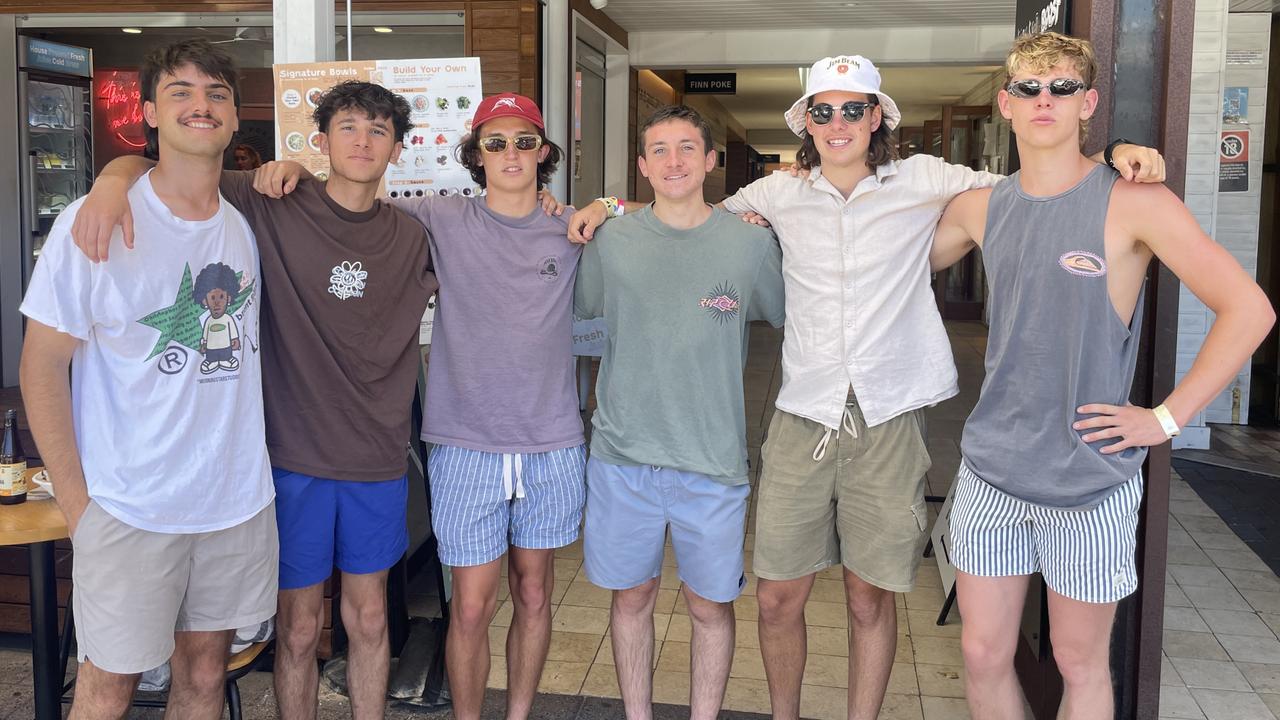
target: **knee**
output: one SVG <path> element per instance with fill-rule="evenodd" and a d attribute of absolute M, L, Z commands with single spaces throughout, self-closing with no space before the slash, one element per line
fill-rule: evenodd
<path fill-rule="evenodd" d="M 612 604 L 614 612 L 629 616 L 640 616 L 652 613 L 656 602 L 658 587 L 657 580 L 653 580 L 637 587 L 613 592 Z"/>
<path fill-rule="evenodd" d="M 771 582 L 761 581 L 757 589 L 757 597 L 759 616 L 759 622 L 767 624 L 777 624 L 792 621 L 803 616 L 804 603 L 806 598 L 804 593 L 795 592 L 787 588 L 775 584 Z"/>
<path fill-rule="evenodd" d="M 305 613 L 286 616 L 282 615 L 278 617 L 277 628 L 277 645 L 282 646 L 286 654 L 296 657 L 303 656 L 313 656 L 316 651 L 321 631 L 321 621 L 318 614 Z"/>
<path fill-rule="evenodd" d="M 219 658 L 212 661 L 195 663 L 190 669 L 189 677 L 184 679 L 190 690 L 196 697 L 210 697 L 219 696 L 223 693 L 226 681 L 226 665 Z"/>
<path fill-rule="evenodd" d="M 348 636 L 359 642 L 366 643 L 376 643 L 386 636 L 387 623 L 386 606 L 380 597 L 377 602 L 352 602 L 343 606 L 343 620 Z"/>
<path fill-rule="evenodd" d="M 687 585 L 684 594 L 691 621 L 699 625 L 718 625 L 732 622 L 734 617 L 733 607 L 732 603 L 719 603 L 701 597 L 687 590 Z"/>
<path fill-rule="evenodd" d="M 540 575 L 523 575 L 511 578 L 510 583 L 511 597 L 516 611 L 525 614 L 541 615 L 549 608 L 550 604 L 548 581 L 545 573 Z"/>
<path fill-rule="evenodd" d="M 1109 659 L 1106 646 L 1099 648 L 1092 648 L 1070 638 L 1059 638 L 1055 632 L 1051 637 L 1054 658 L 1065 685 L 1070 686 L 1088 685 L 1104 680 L 1109 682 L 1110 677 Z"/>
<path fill-rule="evenodd" d="M 450 621 L 451 625 L 466 633 L 481 632 L 486 632 L 496 613 L 497 601 L 496 595 L 489 595 L 484 598 L 471 599 L 455 598 L 450 608 Z"/>
<path fill-rule="evenodd" d="M 869 589 L 865 588 L 856 593 L 850 593 L 848 597 L 848 606 L 851 618 L 855 626 L 862 627 L 875 627 L 887 622 L 896 622 L 896 609 L 894 601 L 894 593 L 880 589 Z"/>
<path fill-rule="evenodd" d="M 89 664 L 80 666 L 75 688 L 76 700 L 75 705 L 86 706 L 99 710 L 107 717 L 124 717 L 129 711 L 134 690 L 138 681 L 138 675 L 120 675 L 107 672 Z"/>
<path fill-rule="evenodd" d="M 995 636 L 982 634 L 964 627 L 961 636 L 961 648 L 966 671 L 969 675 L 978 678 L 1012 671 L 1015 649 Z"/>

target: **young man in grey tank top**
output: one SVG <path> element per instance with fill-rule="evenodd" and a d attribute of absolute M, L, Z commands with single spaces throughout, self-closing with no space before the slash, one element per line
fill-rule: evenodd
<path fill-rule="evenodd" d="M 1136 589 L 1135 556 L 1137 516 L 1143 493 L 1140 469 L 1147 447 L 1164 443 L 1225 388 L 1269 331 L 1275 316 L 1261 289 L 1230 255 L 1205 234 L 1181 201 L 1164 186 L 1114 182 L 1117 174 L 1080 154 L 1084 129 L 1098 102 L 1095 59 L 1088 41 L 1045 32 L 1017 40 L 1006 62 L 1007 82 L 997 98 L 1016 135 L 1023 170 L 991 188 L 968 191 L 955 199 L 941 219 L 930 260 L 934 270 L 951 265 L 976 245 L 981 248 L 991 290 L 991 324 L 983 391 L 963 433 L 961 466 L 954 491 L 951 522 L 969 706 L 974 718 L 1022 718 L 1022 702 L 1013 662 L 1029 576 L 1041 571 L 1048 585 L 1051 639 L 1064 684 L 1063 719 L 1110 719 L 1114 714 L 1109 668 L 1109 644 L 1116 603 Z M 1140 329 L 1143 279 L 1153 257 L 1166 264 L 1217 316 L 1214 325 L 1190 371 L 1161 405 L 1153 409 L 1128 405 Z"/>

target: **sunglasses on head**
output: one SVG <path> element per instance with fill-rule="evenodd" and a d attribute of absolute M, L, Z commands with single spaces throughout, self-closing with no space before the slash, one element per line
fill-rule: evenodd
<path fill-rule="evenodd" d="M 1083 81 L 1067 78 L 1058 78 L 1046 84 L 1034 79 L 1010 82 L 1006 86 L 1006 91 L 1015 97 L 1026 99 L 1037 98 L 1046 86 L 1053 97 L 1067 97 L 1072 96 L 1086 89 L 1086 85 Z"/>
<path fill-rule="evenodd" d="M 862 119 L 867 109 L 877 104 L 876 102 L 849 101 L 840 106 L 839 110 L 844 120 L 849 123 L 855 123 Z M 834 117 L 836 108 L 828 103 L 816 103 L 806 111 L 816 125 L 825 125 L 831 122 Z"/>
<path fill-rule="evenodd" d="M 522 152 L 534 151 L 540 148 L 543 141 L 539 135 L 520 135 L 513 138 L 502 136 L 493 136 L 482 138 L 479 143 L 481 148 L 487 153 L 496 154 L 505 152 L 509 142 L 513 142 L 516 149 Z"/>

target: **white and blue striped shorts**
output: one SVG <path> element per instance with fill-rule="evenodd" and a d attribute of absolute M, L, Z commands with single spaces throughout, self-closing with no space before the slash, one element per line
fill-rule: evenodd
<path fill-rule="evenodd" d="M 586 445 L 538 453 L 493 453 L 445 445 L 433 445 L 427 462 L 432 496 L 432 527 L 438 541 L 440 563 L 453 567 L 478 566 L 500 558 L 511 545 L 527 549 L 552 549 L 566 546 L 578 538 L 585 498 L 585 473 Z"/>
<path fill-rule="evenodd" d="M 1067 598 L 1090 603 L 1114 603 L 1135 591 L 1138 585 L 1135 554 L 1138 514 L 1143 494 L 1143 479 L 1140 472 L 1095 507 L 1085 510 L 1058 510 L 1019 500 L 982 481 L 962 462 L 955 482 L 950 519 L 951 559 L 957 569 L 974 576 L 991 577 L 1026 575 L 1041 571 L 1049 588 Z"/>

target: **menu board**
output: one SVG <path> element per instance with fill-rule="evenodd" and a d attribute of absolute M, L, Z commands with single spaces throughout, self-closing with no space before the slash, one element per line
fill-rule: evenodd
<path fill-rule="evenodd" d="M 319 178 L 328 177 L 329 159 L 320 150 L 319 133 L 312 116 L 319 100 L 330 87 L 348 80 L 362 80 L 379 84 L 404 97 L 410 106 L 413 127 L 404 140 L 404 149 L 397 163 L 389 167 L 384 179 L 383 193 L 392 197 L 430 193 L 474 195 L 479 189 L 455 157 L 455 147 L 470 130 L 475 108 L 482 96 L 479 58 L 455 58 L 451 59 L 395 60 L 281 64 L 274 65 L 276 114 L 276 157 L 298 162 Z"/>

